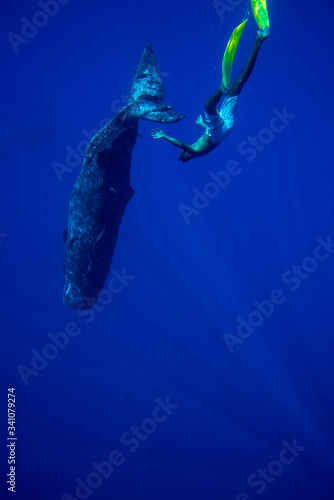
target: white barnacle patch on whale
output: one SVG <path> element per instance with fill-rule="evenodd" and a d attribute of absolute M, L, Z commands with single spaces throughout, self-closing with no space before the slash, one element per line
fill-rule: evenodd
<path fill-rule="evenodd" d="M 104 234 L 106 229 L 106 225 L 105 224 L 102 230 L 99 235 L 98 235 L 96 239 L 96 243 L 98 243 L 98 242 L 102 237 Z"/>
<path fill-rule="evenodd" d="M 115 188 L 110 186 L 109 189 L 110 191 L 113 195 L 114 201 L 118 200 L 117 199 L 117 193 L 115 189 Z"/>

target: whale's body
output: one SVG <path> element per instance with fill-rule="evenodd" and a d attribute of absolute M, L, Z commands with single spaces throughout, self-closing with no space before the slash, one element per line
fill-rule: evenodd
<path fill-rule="evenodd" d="M 151 44 L 147 44 L 143 52 L 132 85 L 128 104 L 119 111 L 110 122 L 93 137 L 86 149 L 80 173 L 72 190 L 68 218 L 68 229 L 63 233 L 66 244 L 66 253 L 64 270 L 65 276 L 65 284 L 63 298 L 64 303 L 71 308 L 82 310 L 91 308 L 95 303 L 108 275 L 116 243 L 120 225 L 125 209 L 134 192 L 130 185 L 130 171 L 132 151 L 137 138 L 138 123 L 140 118 L 157 122 L 170 123 L 184 118 L 175 109 L 163 103 L 164 89 Z"/>

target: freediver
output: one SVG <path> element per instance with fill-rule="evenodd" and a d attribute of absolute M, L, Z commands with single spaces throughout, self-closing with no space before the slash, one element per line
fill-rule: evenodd
<path fill-rule="evenodd" d="M 259 27 L 255 44 L 251 54 L 241 73 L 234 81 L 231 87 L 232 68 L 235 54 L 246 20 L 234 31 L 225 52 L 223 62 L 223 77 L 222 82 L 218 90 L 210 97 L 205 101 L 205 112 L 206 124 L 201 115 L 197 118 L 196 123 L 202 127 L 205 132 L 194 144 L 190 145 L 169 136 L 160 129 L 152 130 L 152 137 L 155 139 L 163 138 L 182 150 L 179 156 L 179 160 L 186 162 L 196 157 L 204 156 L 216 148 L 233 130 L 239 97 L 242 89 L 252 72 L 260 49 L 262 44 L 270 35 L 270 28 L 269 21 L 266 9 L 260 12 L 261 19 L 259 19 L 258 9 L 263 7 L 259 3 L 254 0 L 252 2 L 254 15 Z M 220 100 L 223 95 L 227 95 L 221 106 L 220 112 L 216 109 Z"/>

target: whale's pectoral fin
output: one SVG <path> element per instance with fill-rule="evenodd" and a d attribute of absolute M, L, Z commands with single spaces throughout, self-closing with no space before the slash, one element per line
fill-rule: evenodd
<path fill-rule="evenodd" d="M 163 103 L 165 92 L 155 56 L 151 44 L 147 44 L 142 53 L 131 87 L 129 100 L 129 104 L 133 104 L 131 115 L 134 118 L 139 118 L 162 123 L 170 123 L 180 120 L 185 117 L 179 113 L 173 108 Z"/>

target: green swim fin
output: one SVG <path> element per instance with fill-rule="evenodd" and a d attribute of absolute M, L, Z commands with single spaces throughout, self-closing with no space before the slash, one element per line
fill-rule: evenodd
<path fill-rule="evenodd" d="M 229 89 L 231 85 L 233 65 L 236 52 L 243 30 L 248 19 L 247 19 L 237 27 L 233 32 L 227 45 L 224 55 L 222 65 L 222 84 L 225 90 Z"/>
<path fill-rule="evenodd" d="M 270 26 L 269 18 L 268 13 L 267 7 L 266 0 L 251 0 L 252 8 L 254 17 L 260 30 L 265 30 L 265 28 L 269 28 Z"/>

